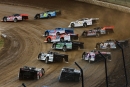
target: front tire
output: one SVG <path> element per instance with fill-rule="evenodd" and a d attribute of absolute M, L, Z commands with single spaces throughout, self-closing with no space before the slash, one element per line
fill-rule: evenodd
<path fill-rule="evenodd" d="M 48 38 L 47 41 L 49 43 L 51 43 L 51 38 Z"/>
<path fill-rule="evenodd" d="M 63 51 L 66 52 L 67 50 L 66 46 L 63 46 Z"/>
<path fill-rule="evenodd" d="M 49 36 L 49 32 L 45 32 L 45 36 Z"/>
<path fill-rule="evenodd" d="M 100 33 L 96 33 L 96 37 L 99 37 L 100 35 Z"/>
<path fill-rule="evenodd" d="M 74 23 L 72 23 L 71 26 L 71 28 L 74 28 Z"/>

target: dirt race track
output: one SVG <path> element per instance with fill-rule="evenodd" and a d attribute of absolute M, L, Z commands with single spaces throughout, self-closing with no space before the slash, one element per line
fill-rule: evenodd
<path fill-rule="evenodd" d="M 22 87 L 20 84 L 25 83 L 27 87 L 41 87 L 45 85 L 51 87 L 81 87 L 81 81 L 77 83 L 70 82 L 68 83 L 62 83 L 58 82 L 58 77 L 60 73 L 61 68 L 66 67 L 79 68 L 73 63 L 76 62 L 83 68 L 84 72 L 84 79 L 85 87 L 95 87 L 99 84 L 105 80 L 105 75 L 104 62 L 98 62 L 91 64 L 90 64 L 86 61 L 81 60 L 81 56 L 84 51 L 90 51 L 95 48 L 95 43 L 108 39 L 115 39 L 119 40 L 126 39 L 130 37 L 129 25 L 130 15 L 125 13 L 120 12 L 118 11 L 105 8 L 99 6 L 95 6 L 90 4 L 80 3 L 78 3 L 74 1 L 67 1 L 61 6 L 58 5 L 62 3 L 61 2 L 56 5 L 56 1 L 54 4 L 52 3 L 47 2 L 48 5 L 41 4 L 39 3 L 41 9 L 31 7 L 27 6 L 18 6 L 12 5 L 0 4 L 0 16 L 1 20 L 5 15 L 10 15 L 16 13 L 25 13 L 29 14 L 29 20 L 15 23 L 13 22 L 5 22 L 7 23 L 1 22 L 0 25 L 0 29 L 2 33 L 7 35 L 7 38 L 5 40 L 5 45 L 3 49 L 1 50 L 0 55 L 0 87 Z M 114 34 L 109 35 L 98 38 L 84 38 L 80 37 L 80 41 L 84 42 L 85 49 L 76 51 L 71 51 L 65 52 L 59 51 L 60 53 L 64 53 L 69 55 L 69 63 L 55 63 L 45 64 L 44 62 L 40 61 L 37 60 L 37 55 L 38 57 L 39 52 L 46 52 L 50 50 L 51 50 L 51 44 L 44 43 L 45 38 L 43 37 L 42 36 L 45 30 L 49 29 L 53 29 L 57 27 L 68 27 L 69 23 L 80 18 L 84 18 L 85 17 L 97 17 L 100 19 L 99 23 L 87 28 L 75 28 L 75 33 L 78 33 L 80 36 L 83 31 L 94 27 L 101 26 L 107 26 L 111 25 L 115 26 L 114 30 Z M 46 73 L 43 77 L 38 80 L 21 80 L 23 81 L 18 80 L 18 76 L 19 68 L 25 66 L 34 66 L 40 68 L 44 68 Z M 34 20 L 34 15 L 37 13 L 42 12 L 48 8 L 49 8 L 49 6 L 52 8 L 59 9 L 62 11 L 62 15 L 55 18 L 50 19 L 46 19 Z M 119 62 L 118 58 L 121 54 L 117 51 L 113 51 L 112 54 L 112 61 L 107 63 L 109 67 L 108 74 L 112 74 L 111 73 Z M 28 5 L 34 5 L 32 6 L 38 7 L 38 3 L 31 2 L 33 3 Z M 69 3 L 68 5 L 67 2 Z"/>

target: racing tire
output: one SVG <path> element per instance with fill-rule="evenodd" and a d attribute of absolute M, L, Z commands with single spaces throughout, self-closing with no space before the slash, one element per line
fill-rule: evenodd
<path fill-rule="evenodd" d="M 63 42 L 64 40 L 64 38 L 60 38 L 60 41 Z"/>
<path fill-rule="evenodd" d="M 87 24 L 85 23 L 84 22 L 83 27 L 87 27 Z"/>
<path fill-rule="evenodd" d="M 42 71 L 42 75 L 46 74 L 45 73 L 45 71 L 43 67 L 41 70 Z"/>
<path fill-rule="evenodd" d="M 88 61 L 90 62 L 88 63 L 91 63 L 90 57 Z"/>
<path fill-rule="evenodd" d="M 87 37 L 87 32 L 84 32 L 83 35 L 85 37 Z"/>
<path fill-rule="evenodd" d="M 48 59 L 49 60 L 48 56 L 45 60 L 45 63 L 48 64 L 49 63 Z"/>
<path fill-rule="evenodd" d="M 17 22 L 18 21 L 16 17 L 14 20 L 14 22 Z"/>
<path fill-rule="evenodd" d="M 96 33 L 96 37 L 99 37 L 100 35 L 100 33 Z"/>
<path fill-rule="evenodd" d="M 65 53 L 67 50 L 66 45 L 65 47 L 64 45 L 62 49 Z"/>
<path fill-rule="evenodd" d="M 36 15 L 35 18 L 36 19 L 40 19 L 40 15 Z"/>
<path fill-rule="evenodd" d="M 51 18 L 51 16 L 52 15 L 48 14 L 48 18 Z"/>
<path fill-rule="evenodd" d="M 7 18 L 5 16 L 3 19 L 4 22 L 7 22 Z"/>
<path fill-rule="evenodd" d="M 96 44 L 96 49 L 100 49 L 100 44 Z"/>
<path fill-rule="evenodd" d="M 45 32 L 45 36 L 49 36 L 49 32 Z"/>
<path fill-rule="evenodd" d="M 56 35 L 60 35 L 60 32 L 57 32 Z"/>
<path fill-rule="evenodd" d="M 108 30 L 107 32 L 108 36 L 110 33 Z"/>
<path fill-rule="evenodd" d="M 85 56 L 86 55 L 82 54 L 82 59 L 85 59 Z"/>
<path fill-rule="evenodd" d="M 47 43 L 51 43 L 51 38 L 47 38 Z"/>
<path fill-rule="evenodd" d="M 74 23 L 72 23 L 71 26 L 71 28 L 74 28 Z"/>

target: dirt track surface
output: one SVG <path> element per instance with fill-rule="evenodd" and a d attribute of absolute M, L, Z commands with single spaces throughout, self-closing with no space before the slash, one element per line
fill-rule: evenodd
<path fill-rule="evenodd" d="M 97 62 L 93 64 L 90 64 L 86 61 L 81 60 L 81 56 L 84 51 L 90 51 L 95 47 L 95 43 L 108 39 L 115 39 L 120 40 L 129 38 L 130 33 L 129 28 L 129 14 L 122 13 L 118 11 L 100 7 L 88 4 L 73 2 L 75 1 L 71 1 L 70 0 L 68 8 L 67 6 L 67 2 L 63 5 L 59 7 L 58 5 L 53 6 L 51 2 L 48 6 L 46 5 L 42 8 L 44 9 L 31 8 L 33 7 L 16 6 L 10 5 L 0 4 L 0 16 L 1 20 L 4 15 L 10 15 L 16 13 L 25 13 L 29 14 L 29 20 L 15 23 L 11 22 L 5 22 L 7 23 L 1 22 L 0 24 L 0 28 L 2 32 L 2 33 L 7 35 L 5 46 L 1 51 L 0 56 L 0 87 L 20 87 L 22 83 L 25 83 L 27 87 L 41 87 L 45 85 L 51 87 L 81 87 L 81 81 L 78 83 L 70 83 L 72 82 L 66 83 L 59 83 L 58 81 L 58 77 L 60 73 L 61 68 L 64 67 L 69 67 L 76 68 L 78 69 L 74 62 L 76 62 L 83 68 L 84 72 L 84 79 L 85 87 L 94 87 L 96 86 L 103 81 L 104 81 L 105 75 L 104 63 L 102 62 Z M 93 26 L 85 28 L 75 28 L 75 33 L 77 33 L 80 35 L 83 31 L 94 27 L 101 26 L 105 26 L 114 25 L 115 27 L 114 29 L 115 33 L 107 36 L 105 36 L 98 38 L 82 38 L 80 37 L 80 41 L 84 42 L 85 49 L 84 50 L 72 51 L 65 52 L 59 51 L 60 53 L 64 53 L 69 55 L 69 63 L 54 63 L 46 64 L 43 62 L 37 60 L 37 55 L 38 57 L 39 52 L 46 52 L 50 50 L 51 50 L 51 44 L 44 43 L 45 38 L 43 37 L 42 36 L 45 30 L 49 29 L 53 29 L 56 27 L 67 27 L 71 21 L 73 21 L 85 17 L 96 17 L 100 18 L 100 19 L 99 23 Z M 40 80 L 26 80 L 20 81 L 18 80 L 18 76 L 19 68 L 25 66 L 34 66 L 40 68 L 44 68 L 46 73 L 45 74 Z M 49 5 L 53 7 L 54 8 L 62 10 L 62 15 L 55 18 L 50 19 L 46 19 L 36 20 L 33 19 L 35 14 L 41 12 L 46 9 L 49 8 Z M 112 54 L 112 61 L 108 63 L 109 68 L 108 73 L 110 74 L 115 68 L 118 62 L 117 59 L 120 54 L 118 51 L 113 51 Z M 37 5 L 34 6 L 37 7 Z"/>

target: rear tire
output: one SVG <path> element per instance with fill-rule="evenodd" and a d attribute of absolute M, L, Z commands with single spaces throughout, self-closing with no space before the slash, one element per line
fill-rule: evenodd
<path fill-rule="evenodd" d="M 40 19 L 40 15 L 36 15 L 35 19 Z"/>
<path fill-rule="evenodd" d="M 7 18 L 5 16 L 3 19 L 4 22 L 7 22 Z"/>
<path fill-rule="evenodd" d="M 18 21 L 16 17 L 14 20 L 14 22 L 17 22 Z"/>
<path fill-rule="evenodd" d="M 63 46 L 63 51 L 66 52 L 67 50 L 66 46 Z"/>
<path fill-rule="evenodd" d="M 48 56 L 45 60 L 45 63 L 48 64 L 49 63 L 48 59 L 49 60 Z"/>
<path fill-rule="evenodd" d="M 63 42 L 64 40 L 64 38 L 60 38 L 60 41 Z"/>

